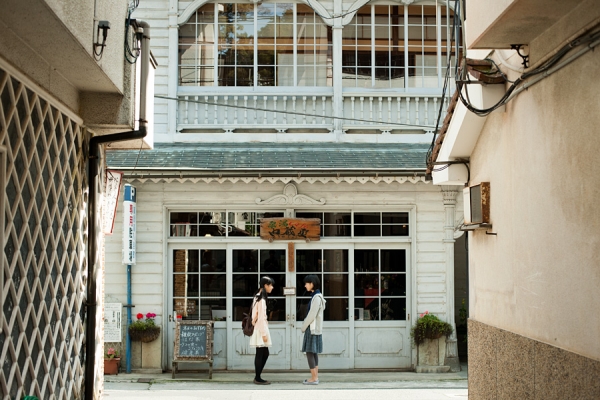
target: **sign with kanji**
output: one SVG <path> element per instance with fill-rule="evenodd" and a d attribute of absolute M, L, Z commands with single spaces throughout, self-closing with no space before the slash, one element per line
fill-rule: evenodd
<path fill-rule="evenodd" d="M 128 184 L 125 184 L 124 189 L 124 196 L 123 209 L 124 213 L 123 232 L 123 251 L 122 263 L 129 265 L 136 265 L 136 188 Z"/>
<path fill-rule="evenodd" d="M 275 240 L 297 240 L 316 241 L 320 240 L 320 218 L 266 218 L 261 220 L 260 227 L 260 237 L 271 242 Z"/>
<path fill-rule="evenodd" d="M 113 234 L 114 223 L 117 212 L 118 200 L 123 174 L 122 172 L 111 170 L 106 170 L 106 186 L 104 195 L 103 220 L 103 232 L 108 235 Z"/>

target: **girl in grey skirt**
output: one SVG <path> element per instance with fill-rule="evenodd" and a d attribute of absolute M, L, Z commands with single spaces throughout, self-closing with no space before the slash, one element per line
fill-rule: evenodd
<path fill-rule="evenodd" d="M 302 330 L 304 337 L 301 351 L 306 353 L 311 374 L 311 378 L 304 380 L 303 384 L 310 385 L 318 385 L 319 381 L 318 376 L 318 354 L 323 352 L 322 332 L 323 320 L 323 312 L 325 309 L 326 302 L 320 290 L 321 286 L 320 279 L 315 275 L 307 275 L 304 280 L 306 290 L 311 293 L 311 299 L 308 306 L 307 315 L 303 323 Z"/>

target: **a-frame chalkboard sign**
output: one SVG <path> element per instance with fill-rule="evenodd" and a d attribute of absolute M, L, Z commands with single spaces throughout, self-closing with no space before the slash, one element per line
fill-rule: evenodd
<path fill-rule="evenodd" d="M 212 375 L 213 361 L 212 357 L 214 332 L 214 321 L 187 321 L 176 322 L 175 331 L 174 355 L 172 366 L 172 379 L 178 371 L 178 367 L 179 363 L 192 362 L 196 363 L 209 362 L 209 379 L 212 379 Z"/>

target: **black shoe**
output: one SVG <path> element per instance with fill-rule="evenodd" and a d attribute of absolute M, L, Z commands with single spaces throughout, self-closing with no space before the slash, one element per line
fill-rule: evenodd
<path fill-rule="evenodd" d="M 270 385 L 271 383 L 267 381 L 260 379 L 261 380 L 254 379 L 253 383 L 259 385 Z"/>

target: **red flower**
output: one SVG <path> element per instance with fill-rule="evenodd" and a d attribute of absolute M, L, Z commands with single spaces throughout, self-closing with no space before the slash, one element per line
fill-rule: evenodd
<path fill-rule="evenodd" d="M 142 313 L 139 313 L 136 315 L 137 319 L 142 319 L 144 317 Z"/>

